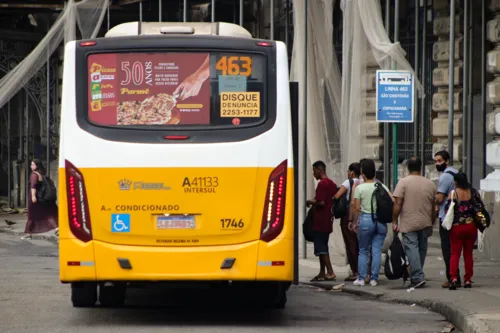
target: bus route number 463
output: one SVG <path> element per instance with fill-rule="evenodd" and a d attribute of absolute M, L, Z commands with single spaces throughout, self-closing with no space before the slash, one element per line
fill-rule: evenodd
<path fill-rule="evenodd" d="M 221 224 L 223 229 L 240 229 L 244 227 L 244 223 L 242 219 L 241 218 L 238 222 L 236 219 L 220 219 Z"/>
<path fill-rule="evenodd" d="M 252 58 L 248 56 L 222 56 L 216 64 L 216 70 L 222 73 L 223 76 L 227 75 L 231 76 L 235 75 L 239 75 L 249 77 L 252 73 Z"/>

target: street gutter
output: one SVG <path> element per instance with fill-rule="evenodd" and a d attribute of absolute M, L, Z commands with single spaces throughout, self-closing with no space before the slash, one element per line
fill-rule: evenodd
<path fill-rule="evenodd" d="M 490 329 L 483 320 L 476 318 L 475 313 L 472 313 L 457 306 L 452 303 L 443 301 L 426 299 L 422 300 L 412 299 L 405 299 L 386 295 L 383 291 L 377 290 L 369 290 L 368 287 L 344 286 L 343 285 L 342 292 L 359 296 L 387 303 L 392 303 L 408 305 L 417 305 L 428 309 L 443 316 L 459 330 L 464 333 L 488 333 L 492 331 Z M 331 283 L 327 284 L 319 282 L 301 282 L 301 284 L 312 286 L 326 290 L 333 290 Z"/>

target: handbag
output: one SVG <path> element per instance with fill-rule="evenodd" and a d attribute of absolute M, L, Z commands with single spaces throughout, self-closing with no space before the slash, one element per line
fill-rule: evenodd
<path fill-rule="evenodd" d="M 480 195 L 475 189 L 472 189 L 472 192 L 475 203 L 476 209 L 477 211 L 474 218 L 474 221 L 478 229 L 481 233 L 484 233 L 485 229 L 489 227 L 491 223 L 491 219 L 489 214 L 485 208 Z"/>
<path fill-rule="evenodd" d="M 450 204 L 446 215 L 442 222 L 442 226 L 447 230 L 451 230 L 452 226 L 453 226 L 455 205 L 455 191 L 452 191 L 452 195 Z"/>
<path fill-rule="evenodd" d="M 305 219 L 303 223 L 302 230 L 303 228 L 303 234 L 306 241 L 310 242 L 314 242 L 314 233 L 313 229 L 314 217 L 314 213 L 315 209 L 313 205 L 309 210 Z"/>
<path fill-rule="evenodd" d="M 335 219 L 336 218 L 342 218 L 346 216 L 349 210 L 352 194 L 353 183 L 354 183 L 353 179 L 349 179 L 350 189 L 349 198 L 348 200 L 344 194 L 340 199 L 334 201 L 334 205 L 332 208 L 332 213 Z"/>
<path fill-rule="evenodd" d="M 484 238 L 485 236 L 484 231 L 480 231 L 478 228 L 477 234 L 478 232 L 477 243 L 477 247 L 480 252 L 483 252 L 484 250 Z"/>

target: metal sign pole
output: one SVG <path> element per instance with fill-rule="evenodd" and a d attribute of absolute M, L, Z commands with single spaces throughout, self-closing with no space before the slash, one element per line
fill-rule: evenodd
<path fill-rule="evenodd" d="M 12 208 L 12 194 L 11 190 L 12 180 L 12 174 L 11 170 L 12 166 L 11 159 L 11 114 L 10 99 L 7 105 L 7 156 L 7 172 L 8 184 L 7 188 L 8 200 L 8 208 Z"/>
<path fill-rule="evenodd" d="M 415 0 L 415 50 L 414 57 L 415 55 L 414 66 L 414 70 L 417 77 L 419 76 L 419 65 L 420 43 L 419 27 L 420 23 L 420 8 L 419 4 L 420 0 Z M 418 156 L 419 132 L 419 123 L 418 121 L 419 113 L 417 112 L 418 108 L 418 97 L 416 94 L 415 97 L 416 101 L 415 106 L 416 108 L 414 112 L 415 116 L 413 130 L 414 130 L 413 141 L 414 146 L 413 147 L 413 152 L 414 156 Z M 419 117 L 424 117 L 421 113 Z"/>
<path fill-rule="evenodd" d="M 162 22 L 162 0 L 159 0 L 159 22 Z"/>
<path fill-rule="evenodd" d="M 139 18 L 138 31 L 138 35 L 140 35 L 142 34 L 142 30 L 143 12 L 143 5 L 141 0 L 139 3 Z"/>
<path fill-rule="evenodd" d="M 308 72 L 308 0 L 304 0 L 304 18 L 303 16 L 304 23 L 305 35 L 303 48 L 304 52 L 304 68 L 302 80 L 303 89 L 304 93 L 302 94 L 303 120 L 302 136 L 303 144 L 303 159 L 302 163 L 303 171 L 302 169 L 303 177 L 303 197 L 305 201 L 307 198 L 307 178 L 308 173 L 307 156 L 308 147 L 307 144 L 307 102 L 308 86 L 307 82 Z M 304 235 L 303 238 L 303 258 L 307 260 L 307 245 Z M 299 221 L 303 221 L 305 217 L 306 210 L 301 207 L 302 217 Z M 306 203 L 304 202 L 298 202 L 297 205 L 302 206 Z"/>
<path fill-rule="evenodd" d="M 31 198 L 30 188 L 29 184 L 30 176 L 30 165 L 31 165 L 29 145 L 30 137 L 29 132 L 30 134 L 30 127 L 29 104 L 29 94 L 27 89 L 25 89 L 25 104 L 24 115 L 25 119 L 24 130 L 24 140 L 25 138 L 24 147 L 25 156 L 24 154 L 25 164 L 24 162 L 25 167 L 24 174 L 25 182 L 24 186 L 25 194 L 25 204 L 27 208 L 28 202 Z"/>
<path fill-rule="evenodd" d="M 211 22 L 215 22 L 215 0 L 212 0 L 211 3 Z"/>
<path fill-rule="evenodd" d="M 183 5 L 183 22 L 187 22 L 187 0 L 184 0 Z"/>
<path fill-rule="evenodd" d="M 110 29 L 110 9 L 111 3 L 108 3 L 107 12 L 107 31 L 111 30 Z"/>
<path fill-rule="evenodd" d="M 270 38 L 268 39 L 273 40 L 274 40 L 274 1 L 272 0 L 270 0 Z"/>
<path fill-rule="evenodd" d="M 398 181 L 398 141 L 398 128 L 396 123 L 392 123 L 392 132 L 393 154 L 393 190 L 396 186 Z M 399 0 L 395 0 L 395 8 L 394 25 L 395 23 L 394 30 L 394 43 L 399 42 L 399 20 L 400 2 Z M 393 59 L 393 65 L 394 69 L 397 69 L 397 66 Z"/>
<path fill-rule="evenodd" d="M 384 169 L 384 179 L 383 181 L 386 186 L 390 186 L 390 176 L 391 172 L 390 163 L 390 132 L 389 123 L 384 123 L 383 127 L 384 135 L 383 161 Z M 385 17 L 385 27 L 388 37 L 390 36 L 390 16 L 391 0 L 386 0 Z"/>
<path fill-rule="evenodd" d="M 239 9 L 239 25 L 242 26 L 243 26 L 243 19 L 244 15 L 242 14 L 244 14 L 243 9 L 243 0 L 240 0 L 239 3 L 240 4 Z"/>
<path fill-rule="evenodd" d="M 422 41 L 421 76 L 423 88 L 424 95 L 421 101 L 420 108 L 420 115 L 421 113 L 420 121 L 421 125 L 420 150 L 420 156 L 423 162 L 422 165 L 422 175 L 425 175 L 425 166 L 426 162 L 425 155 L 426 148 L 425 146 L 427 141 L 426 136 L 426 123 L 427 113 L 425 112 L 427 103 L 427 83 L 426 72 L 428 67 L 427 62 L 427 2 L 423 0 L 422 37 Z"/>
<path fill-rule="evenodd" d="M 51 113 L 50 92 L 50 73 L 51 75 L 50 66 L 50 54 L 48 50 L 47 50 L 46 79 L 46 86 L 47 84 L 46 91 L 46 141 L 47 139 L 46 148 L 46 172 L 50 177 L 50 117 Z"/>
<path fill-rule="evenodd" d="M 448 97 L 448 150 L 450 157 L 450 165 L 453 165 L 454 157 L 454 105 L 455 71 L 454 72 L 455 58 L 455 0 L 452 0 L 450 4 L 450 22 L 449 45 L 449 74 Z"/>

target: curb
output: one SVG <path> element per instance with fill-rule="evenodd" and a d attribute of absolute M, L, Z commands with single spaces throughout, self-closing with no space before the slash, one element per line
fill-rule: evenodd
<path fill-rule="evenodd" d="M 50 242 L 56 245 L 58 245 L 58 238 L 54 236 L 50 235 L 37 235 L 36 234 L 32 235 L 32 240 L 45 240 Z M 24 235 L 24 232 L 15 230 L 7 227 L 0 227 L 0 233 L 3 233 L 16 236 L 20 236 Z"/>
<path fill-rule="evenodd" d="M 342 292 L 368 298 L 387 303 L 392 303 L 408 305 L 417 305 L 428 309 L 443 316 L 463 333 L 486 333 L 490 332 L 489 327 L 481 320 L 475 317 L 474 314 L 456 306 L 451 303 L 435 300 L 423 299 L 425 300 L 404 299 L 396 297 L 387 296 L 384 292 L 377 290 L 366 290 L 367 288 L 344 286 Z M 300 282 L 302 283 L 300 284 L 312 286 L 328 290 L 332 290 L 333 284 L 329 283 Z M 336 284 L 340 284 L 343 282 L 337 282 Z"/>

